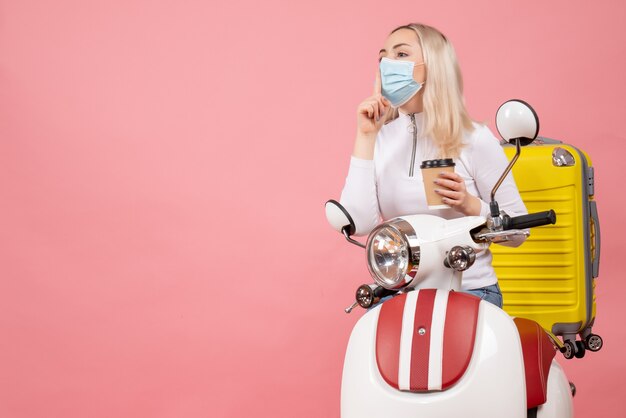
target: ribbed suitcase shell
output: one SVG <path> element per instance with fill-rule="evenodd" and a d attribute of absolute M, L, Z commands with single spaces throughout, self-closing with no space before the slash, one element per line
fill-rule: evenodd
<path fill-rule="evenodd" d="M 595 292 L 595 279 L 598 274 L 600 245 L 599 226 L 593 186 L 593 170 L 589 157 L 575 147 L 552 140 L 540 138 L 535 143 L 522 148 L 521 155 L 513 169 L 513 175 L 529 213 L 553 209 L 557 215 L 557 224 L 532 229 L 530 236 L 522 246 L 513 248 L 496 245 L 491 246 L 494 258 L 493 263 L 504 297 L 504 310 L 512 316 L 532 319 L 538 322 L 547 330 L 567 340 L 575 341 L 577 333 L 583 339 L 590 333 L 596 313 Z M 557 147 L 566 150 L 575 158 L 573 166 L 557 166 L 553 161 L 553 152 Z M 509 158 L 513 157 L 516 148 L 504 145 L 505 152 Z"/>

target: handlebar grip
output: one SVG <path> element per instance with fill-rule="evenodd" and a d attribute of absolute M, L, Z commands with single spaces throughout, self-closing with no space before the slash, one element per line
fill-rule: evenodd
<path fill-rule="evenodd" d="M 381 286 L 379 286 L 373 291 L 375 298 L 381 299 L 387 296 L 396 294 L 398 290 L 390 290 L 385 288 Z"/>
<path fill-rule="evenodd" d="M 516 229 L 523 229 L 541 226 L 556 223 L 556 213 L 552 210 L 514 217 L 508 217 L 504 219 L 503 226 L 503 230 Z"/>

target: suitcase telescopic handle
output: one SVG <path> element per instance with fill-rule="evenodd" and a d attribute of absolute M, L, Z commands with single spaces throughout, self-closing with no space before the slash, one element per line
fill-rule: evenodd
<path fill-rule="evenodd" d="M 552 210 L 513 217 L 506 217 L 503 221 L 503 229 L 507 230 L 512 229 L 523 229 L 547 225 L 556 223 L 556 213 Z"/>

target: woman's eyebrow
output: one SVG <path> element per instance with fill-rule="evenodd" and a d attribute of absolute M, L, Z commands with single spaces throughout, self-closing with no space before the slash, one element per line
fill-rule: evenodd
<path fill-rule="evenodd" d="M 391 48 L 394 49 L 395 49 L 401 46 L 409 46 L 410 48 L 410 45 L 405 43 L 399 43 L 401 44 L 397 44 Z M 386 50 L 385 49 L 381 49 L 379 52 L 379 53 L 386 52 Z"/>

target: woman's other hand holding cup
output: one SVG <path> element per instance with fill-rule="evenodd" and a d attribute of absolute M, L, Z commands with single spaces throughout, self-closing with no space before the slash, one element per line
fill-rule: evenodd
<path fill-rule="evenodd" d="M 457 211 L 469 216 L 476 216 L 480 214 L 481 210 L 481 204 L 480 199 L 467 192 L 465 182 L 461 176 L 455 172 L 442 172 L 434 182 L 436 185 L 444 187 L 435 189 L 435 192 L 442 196 L 443 203 L 448 205 Z"/>

